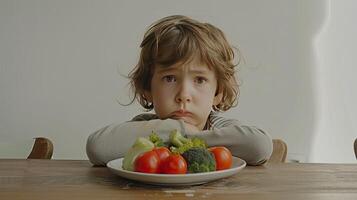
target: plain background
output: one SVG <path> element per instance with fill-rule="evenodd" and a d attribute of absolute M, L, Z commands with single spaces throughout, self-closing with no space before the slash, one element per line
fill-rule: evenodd
<path fill-rule="evenodd" d="M 135 65 L 138 58 L 140 42 L 147 27 L 156 20 L 169 15 L 180 14 L 211 23 L 222 29 L 232 44 L 239 48 L 244 60 L 238 67 L 237 74 L 239 78 L 241 92 L 238 106 L 223 115 L 236 118 L 248 125 L 255 125 L 270 133 L 273 137 L 285 140 L 288 145 L 288 159 L 303 162 L 355 162 L 352 144 L 357 132 L 356 118 L 357 102 L 355 73 L 357 73 L 355 54 L 357 29 L 353 22 L 356 17 L 357 2 L 350 0 L 333 1 L 323 0 L 271 0 L 267 1 L 253 0 L 201 0 L 193 1 L 185 0 L 177 1 L 155 0 L 150 1 L 68 0 L 57 1 L 33 0 L 0 0 L 0 158 L 26 158 L 32 147 L 34 137 L 42 136 L 50 138 L 54 144 L 54 159 L 87 159 L 85 152 L 86 140 L 89 134 L 108 124 L 127 121 L 144 110 L 136 103 L 129 106 L 122 106 L 117 102 L 130 103 L 130 93 L 126 76 Z"/>

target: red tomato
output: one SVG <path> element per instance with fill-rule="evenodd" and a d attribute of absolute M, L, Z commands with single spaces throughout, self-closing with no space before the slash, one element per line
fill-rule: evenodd
<path fill-rule="evenodd" d="M 168 174 L 185 174 L 187 171 L 187 164 L 185 160 L 181 155 L 177 154 L 172 154 L 167 158 L 165 159 L 161 165 L 161 173 Z"/>
<path fill-rule="evenodd" d="M 154 148 L 153 151 L 155 151 L 159 157 L 160 162 L 164 161 L 167 157 L 169 157 L 171 153 L 168 148 L 164 147 L 156 147 L 158 148 Z"/>
<path fill-rule="evenodd" d="M 216 161 L 216 170 L 222 170 L 231 168 L 232 164 L 232 155 L 230 151 L 225 147 L 219 146 L 221 147 L 212 147 L 208 149 L 209 151 L 213 153 Z"/>
<path fill-rule="evenodd" d="M 162 163 L 163 163 L 165 159 L 169 157 L 171 153 L 169 149 L 165 147 L 156 147 L 158 148 L 154 148 L 153 151 L 158 155 L 160 163 L 159 169 L 157 173 L 161 173 L 161 171 Z"/>
<path fill-rule="evenodd" d="M 134 162 L 134 169 L 136 172 L 151 173 L 158 173 L 159 171 L 160 161 L 159 157 L 156 152 L 152 150 L 153 151 L 150 151 L 143 153 L 136 158 Z"/>

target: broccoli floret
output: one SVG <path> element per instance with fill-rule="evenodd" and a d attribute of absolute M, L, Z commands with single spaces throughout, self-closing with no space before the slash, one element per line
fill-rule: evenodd
<path fill-rule="evenodd" d="M 202 139 L 195 137 L 193 138 L 191 138 L 192 143 L 193 147 L 196 147 L 207 148 L 207 146 L 206 142 Z"/>
<path fill-rule="evenodd" d="M 192 141 L 189 140 L 189 141 L 184 144 L 183 145 L 178 147 L 174 146 L 170 146 L 170 150 L 172 153 L 176 153 L 181 154 L 190 149 L 193 147 Z"/>
<path fill-rule="evenodd" d="M 170 151 L 174 153 L 178 153 L 181 154 L 190 149 L 196 147 L 206 148 L 207 146 L 204 140 L 203 140 L 199 138 L 187 138 L 183 136 L 182 136 L 180 132 L 176 130 L 175 130 L 170 133 L 169 140 L 172 145 L 170 148 Z"/>
<path fill-rule="evenodd" d="M 188 170 L 189 172 L 193 173 L 197 173 L 215 171 L 216 169 L 216 162 L 213 154 L 206 149 L 206 148 L 195 147 L 185 151 L 182 155 L 187 162 Z"/>
<path fill-rule="evenodd" d="M 171 144 L 177 147 L 178 147 L 182 146 L 190 141 L 189 139 L 184 137 L 185 136 L 182 136 L 180 132 L 176 130 L 173 130 L 170 134 L 169 139 L 171 143 Z"/>
<path fill-rule="evenodd" d="M 164 142 L 163 142 L 162 138 L 160 138 L 158 134 L 155 132 L 153 130 L 151 135 L 150 133 L 149 139 L 153 144 L 154 142 L 155 147 L 160 147 L 165 146 Z"/>
<path fill-rule="evenodd" d="M 142 153 L 152 150 L 154 147 L 154 143 L 152 143 L 149 139 L 142 137 L 138 137 L 132 147 L 129 149 L 125 156 L 123 160 L 123 169 L 130 171 L 134 171 L 134 162 L 137 156 L 141 154 Z"/>

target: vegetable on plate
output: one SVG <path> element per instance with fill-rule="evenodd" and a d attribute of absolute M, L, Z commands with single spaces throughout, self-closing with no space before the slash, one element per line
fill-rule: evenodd
<path fill-rule="evenodd" d="M 165 147 L 157 147 L 152 150 L 158 155 L 159 159 L 161 162 L 165 160 L 166 158 L 170 156 L 171 153 L 169 149 Z"/>
<path fill-rule="evenodd" d="M 187 163 L 188 169 L 189 172 L 193 173 L 197 173 L 215 171 L 216 169 L 216 164 L 215 159 L 213 154 L 205 148 L 196 147 L 190 149 L 186 151 L 182 154 Z"/>
<path fill-rule="evenodd" d="M 232 164 L 232 155 L 230 151 L 225 147 L 221 146 L 216 146 L 218 147 L 212 147 L 208 149 L 211 153 L 212 152 L 215 158 L 216 164 L 216 170 L 222 170 L 231 168 Z"/>
<path fill-rule="evenodd" d="M 150 151 L 155 147 L 154 143 L 152 143 L 149 139 L 142 137 L 138 137 L 132 147 L 129 149 L 125 156 L 123 160 L 123 169 L 130 171 L 134 171 L 134 164 L 136 157 L 145 152 Z"/>
<path fill-rule="evenodd" d="M 186 174 L 187 170 L 187 164 L 184 158 L 179 154 L 172 154 L 167 158 L 165 159 L 161 165 L 161 173 L 168 174 Z"/>
<path fill-rule="evenodd" d="M 159 173 L 160 161 L 159 157 L 155 151 L 153 150 L 146 152 L 141 154 L 136 158 L 134 163 L 135 167 L 135 170 L 133 170 L 137 172 L 150 173 Z"/>
<path fill-rule="evenodd" d="M 208 148 L 206 143 L 203 139 L 197 138 L 188 138 L 184 136 L 177 130 L 174 130 L 170 133 L 168 141 L 163 141 L 158 134 L 153 131 L 147 138 L 139 137 L 128 151 L 123 160 L 123 169 L 130 171 L 134 171 L 138 172 L 147 173 L 177 174 L 196 173 L 210 172 L 212 171 L 228 169 L 232 167 L 232 155 L 228 148 L 221 146 Z"/>
<path fill-rule="evenodd" d="M 207 148 L 207 145 L 205 141 L 199 138 L 187 138 L 182 135 L 179 131 L 175 130 L 174 130 L 170 133 L 169 137 L 169 141 L 171 145 L 170 148 L 171 152 L 181 154 L 188 150 L 192 148 L 198 147 L 203 148 Z"/>

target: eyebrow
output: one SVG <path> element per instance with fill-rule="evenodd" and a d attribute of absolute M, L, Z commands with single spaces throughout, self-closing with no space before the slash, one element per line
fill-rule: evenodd
<path fill-rule="evenodd" d="M 162 73 L 173 71 L 179 71 L 175 68 L 169 67 L 158 67 L 157 73 L 161 74 Z"/>
<path fill-rule="evenodd" d="M 164 67 L 166 68 L 160 67 L 157 72 L 158 73 L 160 74 L 173 71 L 178 71 L 180 70 L 176 67 Z M 207 74 L 210 70 L 205 68 L 203 69 L 197 69 L 189 70 L 190 73 L 199 74 Z"/>
<path fill-rule="evenodd" d="M 206 69 L 201 70 L 193 69 L 195 70 L 190 70 L 191 73 L 198 74 L 206 74 L 210 71 Z"/>

